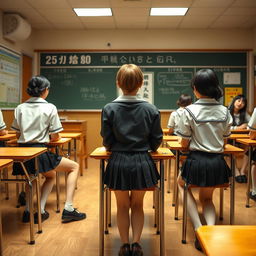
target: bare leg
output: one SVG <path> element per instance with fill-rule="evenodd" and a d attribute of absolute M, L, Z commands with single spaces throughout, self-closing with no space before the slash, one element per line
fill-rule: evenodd
<path fill-rule="evenodd" d="M 66 202 L 67 202 L 71 204 L 73 203 L 73 199 L 77 181 L 78 176 L 79 172 L 79 165 L 75 162 L 69 159 L 63 157 L 60 163 L 55 169 L 56 173 L 57 171 L 62 172 L 68 172 L 67 182 L 66 197 Z"/>
<path fill-rule="evenodd" d="M 241 173 L 241 175 L 245 175 L 246 170 L 247 170 L 248 161 L 248 157 L 245 153 L 242 159 L 242 166 L 240 171 Z"/>
<path fill-rule="evenodd" d="M 130 219 L 129 215 L 130 203 L 130 198 L 129 191 L 114 191 L 116 197 L 117 209 L 117 224 L 120 236 L 122 243 L 129 243 L 129 235 Z"/>
<path fill-rule="evenodd" d="M 207 225 L 215 225 L 216 216 L 215 207 L 212 201 L 213 192 L 215 188 L 200 188 L 199 193 L 199 199 L 202 205 L 204 217 L 206 221 Z"/>
<path fill-rule="evenodd" d="M 254 163 L 252 166 L 251 172 L 252 184 L 252 190 L 253 194 L 256 194 L 256 167 Z"/>
<path fill-rule="evenodd" d="M 146 191 L 141 191 L 135 190 L 131 192 L 131 223 L 133 234 L 133 243 L 138 242 L 139 242 L 144 224 L 144 219 L 143 202 Z"/>

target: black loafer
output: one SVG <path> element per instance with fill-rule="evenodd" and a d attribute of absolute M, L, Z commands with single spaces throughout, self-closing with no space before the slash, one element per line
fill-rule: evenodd
<path fill-rule="evenodd" d="M 27 223 L 30 222 L 30 212 L 29 211 L 25 211 L 23 212 L 22 221 L 23 223 Z"/>
<path fill-rule="evenodd" d="M 130 244 L 126 243 L 124 244 L 120 247 L 120 248 L 118 256 L 130 256 Z"/>
<path fill-rule="evenodd" d="M 86 214 L 85 213 L 81 213 L 75 209 L 71 212 L 64 209 L 62 213 L 62 222 L 65 222 L 78 221 L 86 218 Z"/>
<path fill-rule="evenodd" d="M 241 175 L 242 184 L 243 183 L 247 183 L 247 176 L 245 175 Z"/>
<path fill-rule="evenodd" d="M 43 223 L 46 219 L 50 218 L 49 217 L 49 214 L 46 210 L 45 212 L 41 214 L 41 219 Z M 37 224 L 38 224 L 38 213 L 35 213 L 34 216 L 34 223 Z"/>
<path fill-rule="evenodd" d="M 202 252 L 202 248 L 198 239 L 196 238 L 195 242 L 194 243 L 195 248 L 200 251 Z"/>
<path fill-rule="evenodd" d="M 236 182 L 241 183 L 243 183 L 242 176 L 240 175 L 235 177 Z"/>
<path fill-rule="evenodd" d="M 255 201 L 256 201 L 256 194 L 253 195 L 251 191 L 249 194 L 249 198 Z"/>
<path fill-rule="evenodd" d="M 133 243 L 132 246 L 131 252 L 131 256 L 143 256 L 143 252 L 141 246 L 137 243 Z"/>

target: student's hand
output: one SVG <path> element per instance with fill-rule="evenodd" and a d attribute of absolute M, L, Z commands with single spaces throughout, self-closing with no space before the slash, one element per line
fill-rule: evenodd
<path fill-rule="evenodd" d="M 50 136 L 50 141 L 52 142 L 57 141 L 61 139 L 61 137 L 59 133 L 51 133 Z"/>
<path fill-rule="evenodd" d="M 1 130 L 0 132 L 0 136 L 2 136 L 8 134 L 8 131 L 4 129 L 5 130 Z"/>
<path fill-rule="evenodd" d="M 247 128 L 247 124 L 245 123 L 239 126 L 237 126 L 237 129 L 246 129 Z"/>

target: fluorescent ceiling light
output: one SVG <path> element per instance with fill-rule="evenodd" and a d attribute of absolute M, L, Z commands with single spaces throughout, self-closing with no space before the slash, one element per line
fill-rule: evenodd
<path fill-rule="evenodd" d="M 188 9 L 189 8 L 151 8 L 150 15 L 151 16 L 184 16 L 186 13 Z"/>
<path fill-rule="evenodd" d="M 77 15 L 78 16 L 112 16 L 112 13 L 111 8 L 73 8 L 73 9 Z"/>

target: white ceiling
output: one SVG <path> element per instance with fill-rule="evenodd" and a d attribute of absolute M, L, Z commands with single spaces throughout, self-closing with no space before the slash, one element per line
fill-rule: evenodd
<path fill-rule="evenodd" d="M 169 29 L 209 29 L 256 28 L 256 0 L 0 0 L 0 9 L 5 13 L 17 13 L 26 19 L 35 29 L 131 29 Z M 108 7 L 112 8 L 113 17 L 78 17 L 71 8 L 78 8 L 79 7 Z M 187 14 L 182 17 L 150 17 L 149 12 L 151 7 L 189 7 Z"/>

